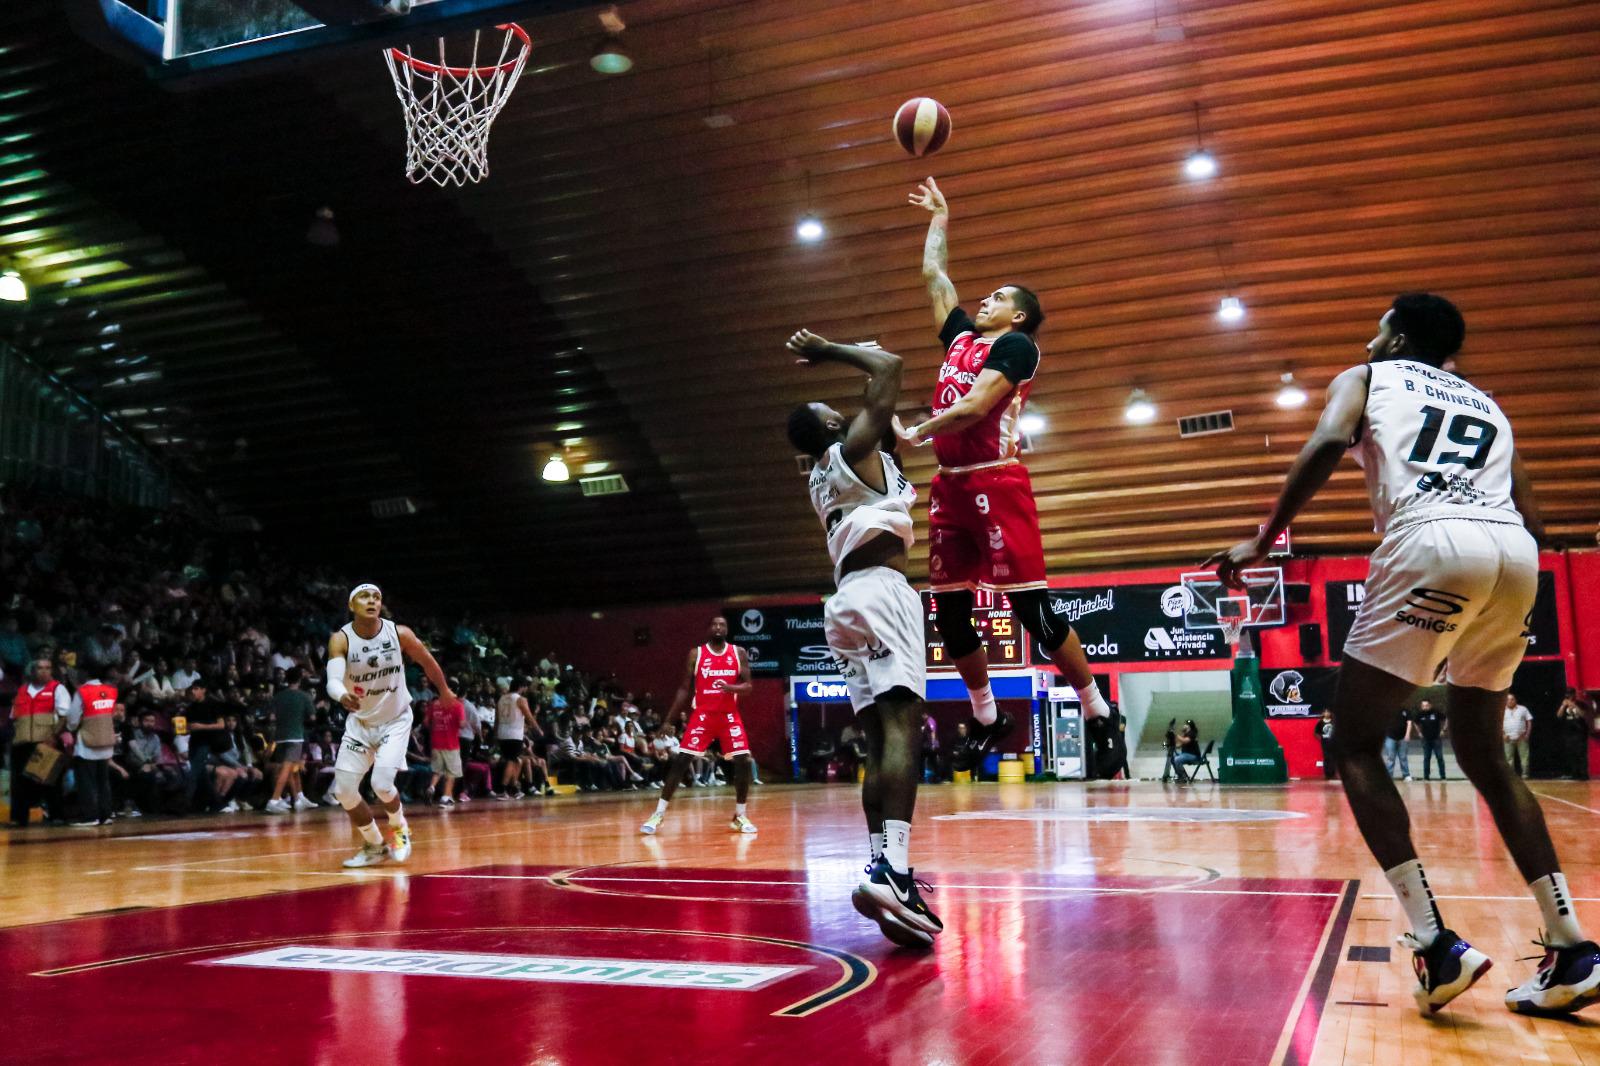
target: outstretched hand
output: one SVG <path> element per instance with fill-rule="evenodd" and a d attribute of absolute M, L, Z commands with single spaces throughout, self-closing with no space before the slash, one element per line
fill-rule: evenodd
<path fill-rule="evenodd" d="M 909 195 L 909 204 L 922 207 L 935 214 L 948 214 L 948 206 L 944 195 L 938 186 L 934 178 L 930 176 Z"/>
<path fill-rule="evenodd" d="M 891 417 L 891 428 L 898 439 L 903 443 L 913 447 L 920 447 L 928 442 L 921 438 L 915 427 L 908 428 L 903 423 L 897 413 Z"/>
<path fill-rule="evenodd" d="M 1206 570 L 1215 567 L 1219 580 L 1229 588 L 1241 589 L 1245 587 L 1239 572 L 1251 567 L 1265 558 L 1268 553 L 1268 547 L 1262 545 L 1258 537 L 1242 541 L 1230 548 L 1216 553 L 1206 559 L 1202 565 Z"/>
<path fill-rule="evenodd" d="M 830 346 L 830 341 L 803 328 L 793 334 L 786 344 L 787 349 L 799 356 L 795 361 L 801 365 L 815 365 L 819 363 Z"/>

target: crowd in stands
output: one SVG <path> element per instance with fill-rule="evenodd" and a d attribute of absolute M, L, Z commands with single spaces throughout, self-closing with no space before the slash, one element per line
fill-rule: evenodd
<path fill-rule="evenodd" d="M 358 576 L 291 564 L 254 539 L 216 533 L 186 517 L 6 489 L 0 495 L 0 738 L 7 748 L 12 823 L 27 824 L 31 808 L 42 807 L 47 821 L 97 826 L 120 816 L 234 813 L 255 809 L 277 814 L 333 803 L 330 786 L 345 715 L 323 692 L 328 634 L 349 620 L 345 597 Z M 585 791 L 636 789 L 661 780 L 678 744 L 675 726 L 663 721 L 652 693 L 634 696 L 615 675 L 589 673 L 518 646 L 503 629 L 465 616 L 454 619 L 401 617 L 433 651 L 461 703 L 442 708 L 418 668 L 408 663 L 408 684 L 415 702 L 408 771 L 398 778 L 406 803 L 547 796 L 552 775 Z M 695 764 L 691 786 L 722 783 L 714 758 Z"/>

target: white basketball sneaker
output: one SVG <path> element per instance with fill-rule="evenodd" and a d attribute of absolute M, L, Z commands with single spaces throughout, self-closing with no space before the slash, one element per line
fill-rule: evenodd
<path fill-rule="evenodd" d="M 345 868 L 359 868 L 379 865 L 388 860 L 388 850 L 381 842 L 377 844 L 366 844 L 353 856 L 342 863 Z"/>

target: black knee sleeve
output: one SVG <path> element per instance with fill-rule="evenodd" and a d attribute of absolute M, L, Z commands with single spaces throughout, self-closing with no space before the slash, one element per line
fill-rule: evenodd
<path fill-rule="evenodd" d="M 1070 626 L 1051 610 L 1046 590 L 1031 589 L 1008 593 L 1008 598 L 1018 621 L 1027 633 L 1040 643 L 1048 652 L 1053 652 L 1063 644 L 1071 632 Z"/>
<path fill-rule="evenodd" d="M 982 642 L 972 622 L 974 599 L 971 590 L 960 589 L 933 594 L 936 605 L 935 626 L 942 639 L 946 653 L 952 661 L 969 654 L 980 647 Z"/>

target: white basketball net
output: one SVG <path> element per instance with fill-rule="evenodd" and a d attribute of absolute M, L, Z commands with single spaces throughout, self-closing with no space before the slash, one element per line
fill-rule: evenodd
<path fill-rule="evenodd" d="M 429 180 L 443 187 L 481 181 L 489 172 L 487 149 L 490 127 L 518 81 L 531 49 L 529 37 L 513 23 L 495 27 L 505 32 L 498 60 L 492 65 L 479 66 L 480 32 L 474 31 L 470 65 L 456 68 L 447 64 L 444 38 L 438 38 L 438 63 L 415 58 L 410 49 L 386 49 L 385 56 L 405 117 L 407 132 L 406 177 L 416 185 Z"/>

